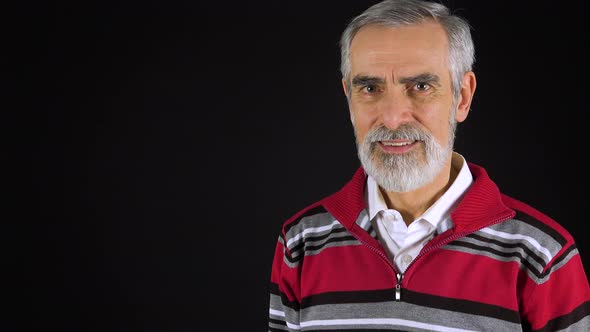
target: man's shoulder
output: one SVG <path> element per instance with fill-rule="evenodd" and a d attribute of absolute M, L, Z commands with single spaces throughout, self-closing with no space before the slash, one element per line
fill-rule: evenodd
<path fill-rule="evenodd" d="M 573 243 L 573 238 L 569 231 L 560 223 L 547 214 L 525 202 L 513 197 L 503 194 L 502 195 L 502 200 L 504 204 L 516 212 L 515 216 L 511 219 L 516 222 L 531 228 L 529 232 L 531 237 L 547 236 L 559 242 L 561 246 L 565 246 L 569 243 Z"/>
<path fill-rule="evenodd" d="M 284 235 L 285 234 L 293 231 L 293 229 L 297 229 L 296 233 L 298 233 L 305 228 L 319 227 L 327 221 L 325 220 L 333 219 L 333 218 L 322 204 L 322 199 L 309 205 L 300 210 L 284 221 L 282 226 Z"/>

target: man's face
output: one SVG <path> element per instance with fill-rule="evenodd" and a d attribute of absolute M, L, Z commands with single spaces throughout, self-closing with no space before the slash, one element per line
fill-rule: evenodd
<path fill-rule="evenodd" d="M 466 112 L 456 112 L 451 85 L 451 79 L 448 63 L 448 41 L 444 30 L 438 23 L 428 22 L 418 25 L 396 28 L 377 26 L 365 26 L 357 33 L 352 42 L 350 56 L 350 82 L 344 82 L 349 97 L 351 117 L 355 131 L 360 158 L 366 171 L 376 179 L 379 184 L 389 191 L 408 191 L 418 188 L 434 179 L 450 159 L 455 123 L 465 120 Z"/>

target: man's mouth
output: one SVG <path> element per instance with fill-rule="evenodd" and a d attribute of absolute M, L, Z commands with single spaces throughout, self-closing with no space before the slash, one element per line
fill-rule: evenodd
<path fill-rule="evenodd" d="M 381 141 L 377 142 L 380 147 L 383 151 L 387 153 L 398 154 L 405 153 L 412 149 L 412 148 L 421 141 L 413 140 L 405 140 L 397 139 L 395 140 L 389 140 Z"/>

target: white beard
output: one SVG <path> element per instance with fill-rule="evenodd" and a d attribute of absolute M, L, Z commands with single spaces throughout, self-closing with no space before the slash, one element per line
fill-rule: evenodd
<path fill-rule="evenodd" d="M 357 143 L 358 156 L 365 171 L 386 191 L 397 192 L 406 192 L 414 190 L 432 182 L 442 170 L 452 150 L 455 135 L 456 121 L 451 121 L 449 139 L 445 147 L 439 144 L 431 134 L 413 125 L 404 125 L 395 130 L 390 130 L 382 126 L 368 132 L 362 144 Z M 405 154 L 386 154 L 377 146 L 380 140 L 404 139 L 420 141 L 422 145 Z"/>

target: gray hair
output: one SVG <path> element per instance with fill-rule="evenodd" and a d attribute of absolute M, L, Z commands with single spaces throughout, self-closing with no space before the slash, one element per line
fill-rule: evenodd
<path fill-rule="evenodd" d="M 473 42 L 470 31 L 470 27 L 467 21 L 456 15 L 451 14 L 448 8 L 442 4 L 428 1 L 412 0 L 385 0 L 370 7 L 351 21 L 343 32 L 340 42 L 341 52 L 341 73 L 350 91 L 350 49 L 353 38 L 362 27 L 369 25 L 378 25 L 390 27 L 396 27 L 417 24 L 430 20 L 440 23 L 445 30 L 449 41 L 449 65 L 452 82 L 452 90 L 456 100 L 460 92 L 463 74 L 471 70 L 475 59 Z"/>

